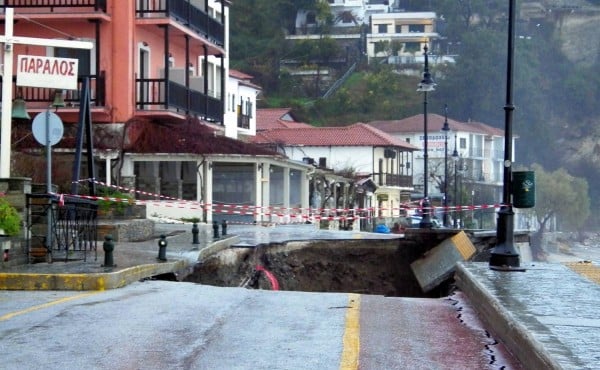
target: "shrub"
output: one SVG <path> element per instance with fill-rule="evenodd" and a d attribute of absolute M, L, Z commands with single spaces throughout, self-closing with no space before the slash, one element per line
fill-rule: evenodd
<path fill-rule="evenodd" d="M 112 210 L 116 215 L 124 215 L 126 210 L 128 206 L 134 203 L 134 200 L 132 196 L 126 193 L 123 193 L 113 189 L 107 188 L 108 189 L 103 189 L 98 192 L 100 197 L 106 197 L 110 198 L 123 199 L 121 200 L 106 200 L 102 199 L 98 200 L 98 209 L 104 212 L 108 212 Z"/>
<path fill-rule="evenodd" d="M 21 230 L 21 218 L 17 210 L 4 198 L 0 198 L 0 229 L 3 229 L 5 234 L 11 236 L 18 235 Z"/>

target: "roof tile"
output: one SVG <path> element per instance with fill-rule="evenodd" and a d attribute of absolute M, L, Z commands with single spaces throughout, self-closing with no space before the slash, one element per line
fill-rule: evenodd
<path fill-rule="evenodd" d="M 357 123 L 352 125 L 343 127 L 309 127 L 287 128 L 276 128 L 263 131 L 253 138 L 253 142 L 259 144 L 280 143 L 290 145 L 319 146 L 398 146 L 410 150 L 414 150 L 418 148 L 400 139 L 394 137 L 378 129 L 363 123 Z"/>

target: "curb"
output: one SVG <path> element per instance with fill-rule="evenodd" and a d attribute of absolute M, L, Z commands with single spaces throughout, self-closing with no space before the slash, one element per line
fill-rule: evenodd
<path fill-rule="evenodd" d="M 181 255 L 167 262 L 147 263 L 125 268 L 113 268 L 107 267 L 104 272 L 76 273 L 62 273 L 0 272 L 0 290 L 23 290 L 27 291 L 44 290 L 102 291 L 103 290 L 121 288 L 131 283 L 163 274 L 173 273 L 180 274 L 209 256 L 227 248 L 231 245 L 239 242 L 239 237 L 232 235 L 214 241 L 207 246 L 193 252 L 194 256 L 186 259 Z M 179 253 L 178 252 L 169 252 L 170 255 Z"/>
<path fill-rule="evenodd" d="M 456 266 L 455 281 L 460 290 L 465 294 L 484 322 L 486 327 L 490 328 L 490 331 L 508 347 L 510 351 L 522 364 L 524 368 L 531 369 L 564 369 L 552 357 L 541 343 L 535 339 L 528 329 L 514 318 L 511 313 L 506 310 L 498 299 L 491 295 L 473 276 L 465 267 L 463 263 L 458 263 Z"/>
<path fill-rule="evenodd" d="M 119 271 L 102 273 L 55 274 L 25 273 L 0 273 L 0 290 L 48 290 L 99 291 L 120 288 L 132 283 L 149 277 L 167 273 L 175 272 L 185 267 L 185 261 L 170 262 L 147 264 L 126 268 Z"/>

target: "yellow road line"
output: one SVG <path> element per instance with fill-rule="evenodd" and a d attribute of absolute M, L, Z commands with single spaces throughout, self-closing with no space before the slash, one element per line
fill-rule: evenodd
<path fill-rule="evenodd" d="M 340 370 L 356 370 L 358 366 L 360 343 L 359 339 L 360 327 L 359 319 L 360 317 L 360 294 L 349 294 L 349 300 L 348 307 L 346 314 L 345 330 L 343 338 L 343 350 L 341 359 Z"/>
<path fill-rule="evenodd" d="M 575 262 L 565 263 L 567 267 L 581 275 L 598 284 L 600 284 L 600 267 L 597 266 L 588 261 L 583 261 L 579 262 Z"/>
<path fill-rule="evenodd" d="M 9 313 L 2 316 L 0 316 L 0 321 L 5 321 L 10 319 L 16 316 L 32 312 L 38 310 L 53 306 L 59 304 L 73 300 L 83 298 L 92 295 L 100 293 L 100 291 L 93 292 L 81 294 L 75 296 L 67 297 L 53 301 L 39 305 L 30 307 L 26 309 Z"/>

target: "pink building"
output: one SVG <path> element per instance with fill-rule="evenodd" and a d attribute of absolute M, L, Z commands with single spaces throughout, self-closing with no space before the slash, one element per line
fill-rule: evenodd
<path fill-rule="evenodd" d="M 61 92 L 65 103 L 55 111 L 64 123 L 65 132 L 61 141 L 53 147 L 54 156 L 73 158 L 79 129 L 86 120 L 92 126 L 93 160 L 87 159 L 87 171 L 83 170 L 78 180 L 94 177 L 104 184 L 114 184 L 139 191 L 137 198 L 192 200 L 207 204 L 248 204 L 268 207 L 274 198 L 281 206 L 290 206 L 289 188 L 283 193 L 273 192 L 258 168 L 281 169 L 281 174 L 296 171 L 306 174 L 308 167 L 301 163 L 295 164 L 283 156 L 236 140 L 238 134 L 254 135 L 256 126 L 256 96 L 260 88 L 251 83 L 251 76 L 229 70 L 227 54 L 229 37 L 229 0 L 6 0 L 0 3 L 0 13 L 7 8 L 14 8 L 14 35 L 22 37 L 87 41 L 93 44 L 92 50 L 40 46 L 14 43 L 13 56 L 30 55 L 78 59 L 78 90 L 59 91 L 51 88 L 17 86 L 13 75 L 13 98 L 23 99 L 32 118 L 52 105 L 57 92 Z M 23 155 L 13 155 L 11 176 L 33 177 L 35 182 L 45 182 L 44 172 L 21 163 L 29 155 L 39 157 L 43 148 L 32 139 L 31 122 L 14 120 L 12 127 L 12 150 Z M 83 80 L 89 80 L 90 102 L 89 116 L 81 118 Z M 57 168 L 52 175 L 55 184 L 62 170 L 70 181 L 70 169 Z M 290 204 L 297 207 L 309 205 L 305 195 Z M 208 221 L 212 219 L 212 210 L 203 208 L 202 219 Z M 3 24 L 0 30 L 4 35 L 6 30 Z"/>

